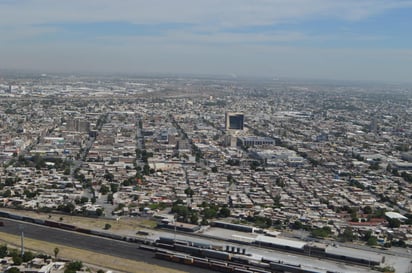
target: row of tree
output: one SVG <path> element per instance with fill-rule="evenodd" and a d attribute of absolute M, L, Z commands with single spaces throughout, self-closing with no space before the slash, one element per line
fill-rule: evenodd
<path fill-rule="evenodd" d="M 208 224 L 208 220 L 218 217 L 230 217 L 230 210 L 227 205 L 221 206 L 211 203 L 203 202 L 200 206 L 200 210 L 194 210 L 189 206 L 184 205 L 183 200 L 178 200 L 173 203 L 171 211 L 173 213 L 176 215 L 178 221 L 191 223 L 196 225 L 199 224 L 199 220 L 201 219 L 200 223 L 203 225 Z"/>

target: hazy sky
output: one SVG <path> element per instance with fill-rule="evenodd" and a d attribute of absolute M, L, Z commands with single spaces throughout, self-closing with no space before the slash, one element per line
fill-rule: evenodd
<path fill-rule="evenodd" d="M 295 77 L 335 79 L 403 81 L 412 81 L 412 1 L 406 0 L 0 0 L 0 69 L 26 69 L 44 71 L 72 72 L 77 71 L 90 72 L 175 73 L 257 75 L 275 77 Z"/>

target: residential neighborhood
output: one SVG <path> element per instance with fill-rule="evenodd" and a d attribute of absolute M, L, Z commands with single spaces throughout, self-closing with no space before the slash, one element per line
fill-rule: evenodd
<path fill-rule="evenodd" d="M 325 238 L 341 241 L 356 241 L 383 248 L 412 246 L 412 98 L 409 87 L 387 86 L 269 81 L 262 82 L 187 78 L 132 78 L 116 79 L 52 76 L 45 75 L 40 77 L 0 78 L 0 166 L 1 206 L 43 212 L 59 212 L 96 217 L 155 217 L 171 214 L 173 221 L 199 226 L 207 226 L 217 220 L 287 233 L 291 236 Z"/>

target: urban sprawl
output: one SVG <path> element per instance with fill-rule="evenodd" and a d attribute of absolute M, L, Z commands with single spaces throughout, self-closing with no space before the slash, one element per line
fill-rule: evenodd
<path fill-rule="evenodd" d="M 207 234 L 209 226 L 229 224 L 254 227 L 268 235 L 278 234 L 303 240 L 315 240 L 336 245 L 350 242 L 378 249 L 405 248 L 405 253 L 412 244 L 412 88 L 399 85 L 268 80 L 195 77 L 103 77 L 44 75 L 35 76 L 9 75 L 0 79 L 0 206 L 48 213 L 57 212 L 97 217 L 130 217 L 159 219 L 160 226 Z M 398 265 L 380 261 L 380 269 L 393 271 Z"/>

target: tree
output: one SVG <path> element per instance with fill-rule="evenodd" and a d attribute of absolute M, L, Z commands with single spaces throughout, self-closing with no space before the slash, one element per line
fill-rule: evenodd
<path fill-rule="evenodd" d="M 106 223 L 104 229 L 107 230 L 111 228 L 111 224 Z"/>
<path fill-rule="evenodd" d="M 199 221 L 199 218 L 197 213 L 192 213 L 190 217 L 190 222 L 193 224 L 197 225 Z"/>
<path fill-rule="evenodd" d="M 104 176 L 104 177 L 107 181 L 112 182 L 114 179 L 114 175 L 108 171 L 106 169 L 106 172 Z"/>
<path fill-rule="evenodd" d="M 127 186 L 126 187 L 131 185 L 131 184 L 130 180 L 126 179 L 128 180 L 124 180 L 122 184 L 123 186 Z"/>
<path fill-rule="evenodd" d="M 58 257 L 59 251 L 60 251 L 58 247 L 55 247 L 54 250 L 54 255 L 56 261 L 57 259 L 57 255 Z"/>
<path fill-rule="evenodd" d="M 373 217 L 379 218 L 384 216 L 386 211 L 385 209 L 378 209 L 374 212 Z"/>
<path fill-rule="evenodd" d="M 366 206 L 363 208 L 363 212 L 366 214 L 371 214 L 372 212 L 372 208 L 370 206 Z"/>
<path fill-rule="evenodd" d="M 400 220 L 395 218 L 393 219 L 394 218 L 389 218 L 388 221 L 389 227 L 392 228 L 399 228 L 401 223 L 401 221 Z"/>
<path fill-rule="evenodd" d="M 19 273 L 22 271 L 18 270 L 20 269 L 16 267 L 12 267 L 8 269 L 7 272 L 8 273 Z"/>
<path fill-rule="evenodd" d="M 184 190 L 186 191 L 184 191 L 187 196 L 192 197 L 194 193 L 193 189 L 192 189 L 189 187 Z"/>
<path fill-rule="evenodd" d="M 342 234 L 341 233 L 340 237 L 343 242 L 349 242 L 353 241 L 354 237 L 353 233 L 352 228 L 348 227 L 346 227 Z"/>
<path fill-rule="evenodd" d="M 399 177 L 400 175 L 398 170 L 396 169 L 392 169 L 392 175 Z"/>
<path fill-rule="evenodd" d="M 406 213 L 408 214 L 403 215 L 408 218 L 405 222 L 405 224 L 410 225 L 412 225 L 412 214 L 410 213 Z M 412 197 L 412 196 L 410 197 L 411 199 Z"/>
<path fill-rule="evenodd" d="M 150 173 L 150 166 L 147 164 L 145 164 L 143 168 L 143 174 L 145 175 L 149 175 Z"/>
<path fill-rule="evenodd" d="M 225 163 L 232 166 L 240 166 L 240 160 L 236 159 L 230 159 Z"/>
<path fill-rule="evenodd" d="M 189 208 L 180 204 L 174 204 L 172 207 L 172 213 L 176 213 L 178 218 L 178 219 L 182 219 L 182 221 L 187 221 L 189 214 Z"/>
<path fill-rule="evenodd" d="M 226 206 L 225 206 L 221 208 L 218 214 L 219 217 L 224 217 L 222 218 L 230 217 L 231 212 L 229 208 Z"/>
<path fill-rule="evenodd" d="M 205 208 L 203 211 L 204 218 L 206 219 L 210 219 L 216 217 L 217 213 L 216 209 L 212 208 Z"/>
<path fill-rule="evenodd" d="M 16 183 L 16 179 L 15 178 L 7 177 L 5 180 L 5 186 L 12 186 Z"/>
<path fill-rule="evenodd" d="M 67 213 L 72 213 L 74 211 L 75 207 L 76 206 L 72 203 L 70 202 L 64 205 L 59 207 L 59 209 Z"/>
<path fill-rule="evenodd" d="M 82 173 L 78 174 L 77 172 L 76 177 L 80 182 L 84 183 L 86 180 L 85 175 Z"/>
<path fill-rule="evenodd" d="M 70 168 L 66 168 L 63 173 L 65 175 L 70 175 Z"/>
<path fill-rule="evenodd" d="M 98 216 L 102 216 L 103 214 L 103 209 L 99 208 L 97 209 L 96 210 L 96 215 Z"/>
<path fill-rule="evenodd" d="M 11 191 L 12 190 L 8 189 L 4 192 L 3 193 L 3 197 L 7 197 L 5 198 L 10 197 L 11 197 Z"/>
<path fill-rule="evenodd" d="M 378 245 L 377 244 L 377 238 L 373 236 L 372 236 L 368 239 L 367 244 L 367 245 L 372 246 Z"/>
<path fill-rule="evenodd" d="M 103 195 L 106 195 L 109 191 L 109 189 L 107 185 L 101 185 L 100 189 L 100 193 Z"/>
<path fill-rule="evenodd" d="M 36 170 L 37 169 L 45 168 L 46 166 L 45 160 L 38 154 L 37 153 L 34 157 L 33 155 L 32 161 L 34 162 Z"/>
<path fill-rule="evenodd" d="M 111 183 L 110 186 L 111 192 L 116 193 L 118 191 L 118 187 L 119 185 L 115 183 Z"/>
<path fill-rule="evenodd" d="M 351 221 L 354 222 L 359 222 L 359 217 L 358 219 L 357 214 L 355 211 L 351 213 Z"/>
<path fill-rule="evenodd" d="M 369 169 L 374 170 L 379 170 L 380 168 L 379 162 L 373 162 L 369 167 Z"/>
<path fill-rule="evenodd" d="M 295 229 L 299 230 L 303 228 L 304 227 L 302 223 L 298 220 L 297 220 L 292 224 L 292 228 Z"/>
<path fill-rule="evenodd" d="M 28 262 L 32 260 L 34 257 L 35 259 L 35 255 L 31 252 L 29 251 L 25 251 L 22 258 L 23 262 Z"/>
<path fill-rule="evenodd" d="M 201 226 L 202 224 L 204 226 L 209 224 L 209 223 L 206 218 L 203 218 L 201 222 Z"/>
<path fill-rule="evenodd" d="M 230 184 L 231 186 L 235 181 L 235 180 L 232 175 L 233 174 L 228 174 L 227 176 L 227 180 Z"/>
<path fill-rule="evenodd" d="M 16 255 L 12 257 L 13 260 L 13 264 L 16 265 L 21 265 L 23 261 L 22 257 L 18 256 L 20 255 Z"/>
<path fill-rule="evenodd" d="M 28 198 L 34 198 L 37 194 L 39 192 L 35 191 L 26 189 L 24 191 L 24 195 Z"/>
<path fill-rule="evenodd" d="M 1 245 L 0 248 L 0 258 L 4 258 L 6 255 L 7 257 L 8 251 L 7 245 Z"/>
<path fill-rule="evenodd" d="M 284 186 L 285 188 L 285 183 L 283 178 L 279 177 L 277 177 L 276 180 L 276 185 L 283 188 Z"/>
<path fill-rule="evenodd" d="M 259 216 L 254 216 L 252 217 L 250 216 L 246 219 L 249 221 L 254 223 L 257 227 L 262 228 L 268 228 L 272 225 L 272 221 L 271 218 Z"/>
<path fill-rule="evenodd" d="M 107 202 L 113 204 L 113 198 L 114 200 L 113 194 L 108 194 L 107 198 Z"/>
<path fill-rule="evenodd" d="M 312 230 L 312 236 L 316 237 L 320 237 L 324 238 L 330 236 L 331 232 L 331 228 L 328 226 L 324 226 L 324 227 Z"/>
<path fill-rule="evenodd" d="M 76 271 L 80 271 L 83 266 L 82 262 L 78 261 L 73 261 L 75 262 L 72 262 L 68 264 L 67 265 L 65 270 L 64 273 L 75 273 Z"/>
<path fill-rule="evenodd" d="M 252 161 L 250 164 L 251 169 L 256 171 L 260 165 L 260 162 L 258 161 Z"/>
<path fill-rule="evenodd" d="M 404 177 L 404 180 L 410 183 L 412 183 L 412 175 L 406 172 L 402 172 L 401 175 L 403 179 Z"/>
<path fill-rule="evenodd" d="M 407 246 L 406 242 L 402 240 L 398 240 L 396 241 L 392 241 L 392 245 L 397 247 L 401 247 L 406 248 Z"/>
<path fill-rule="evenodd" d="M 273 197 L 274 205 L 276 208 L 280 208 L 282 206 L 280 202 L 281 201 L 281 197 L 279 194 Z"/>
<path fill-rule="evenodd" d="M 364 234 L 364 240 L 367 241 L 372 237 L 372 232 L 373 231 L 369 230 Z"/>

